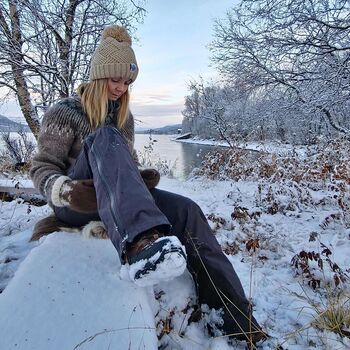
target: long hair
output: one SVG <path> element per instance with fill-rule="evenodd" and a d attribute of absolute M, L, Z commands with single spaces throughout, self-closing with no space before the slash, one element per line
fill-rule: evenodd
<path fill-rule="evenodd" d="M 89 119 L 90 125 L 94 128 L 96 128 L 103 124 L 107 115 L 108 109 L 108 79 L 98 79 L 92 81 L 88 83 L 83 83 L 78 87 L 77 92 L 81 99 L 82 108 L 87 115 Z M 117 127 L 122 128 L 127 120 L 129 113 L 129 99 L 130 101 L 129 89 L 120 97 L 119 101 L 120 105 L 119 106 L 117 118 Z"/>

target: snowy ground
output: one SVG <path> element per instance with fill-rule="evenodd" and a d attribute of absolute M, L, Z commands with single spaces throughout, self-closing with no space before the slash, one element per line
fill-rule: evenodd
<path fill-rule="evenodd" d="M 267 141 L 262 142 L 245 142 L 238 144 L 238 147 L 244 149 L 254 151 L 258 151 L 270 153 L 275 153 L 281 155 L 283 155 L 294 152 L 301 156 L 305 154 L 305 146 L 300 146 L 288 144 L 284 144 L 277 142 Z M 174 135 L 172 138 L 175 142 L 190 143 L 217 146 L 226 147 L 230 147 L 226 141 L 221 141 L 204 139 L 200 139 L 196 137 L 191 138 L 187 139 L 175 140 L 178 135 Z"/>
<path fill-rule="evenodd" d="M 339 220 L 326 219 L 337 212 L 337 208 L 325 190 L 307 190 L 275 186 L 269 187 L 253 182 L 213 181 L 201 178 L 184 181 L 163 177 L 159 187 L 185 195 L 196 201 L 210 220 L 214 233 L 240 277 L 246 293 L 252 300 L 256 317 L 272 338 L 259 348 L 266 349 L 277 349 L 278 344 L 289 350 L 308 349 L 350 349 L 350 341 L 331 332 L 317 330 L 312 324 L 316 312 L 311 303 L 323 308 L 327 298 L 325 287 L 315 291 L 300 276 L 296 276 L 291 263 L 292 257 L 301 251 L 322 252 L 321 242 L 332 250 L 331 258 L 344 272 L 350 265 L 349 247 L 350 243 L 350 230 Z M 72 278 L 70 266 L 77 257 L 63 254 L 56 277 L 52 278 L 52 269 L 39 268 L 52 254 L 55 258 L 54 246 L 59 243 L 61 251 L 65 246 L 76 249 L 79 260 L 83 259 L 82 252 L 93 254 L 92 246 L 104 252 L 108 263 L 94 258 L 84 260 L 85 268 L 79 270 L 82 281 L 87 281 L 91 275 L 95 283 L 87 282 L 91 301 L 97 296 L 103 301 L 100 315 L 107 313 L 108 327 L 104 327 L 100 320 L 96 318 L 96 312 L 87 312 L 86 308 L 94 309 L 97 305 L 82 300 L 79 304 L 61 303 L 62 312 L 77 314 L 80 322 L 68 323 L 85 330 L 86 338 L 111 326 L 110 322 L 115 322 L 114 328 L 123 327 L 117 322 L 115 302 L 109 309 L 107 302 L 114 292 L 107 287 L 106 279 L 113 285 L 118 282 L 118 261 L 113 267 L 110 244 L 106 241 L 85 241 L 76 234 L 59 233 L 35 243 L 27 243 L 35 221 L 49 213 L 49 207 L 33 207 L 19 200 L 10 202 L 0 202 L 0 290 L 4 290 L 0 297 L 0 335 L 10 341 L 20 334 L 17 327 L 24 327 L 25 323 L 41 328 L 41 324 L 32 324 L 31 313 L 35 311 L 30 298 L 20 322 L 16 324 L 16 316 L 9 304 L 23 299 L 25 286 L 29 279 L 24 280 L 24 276 L 32 273 L 31 282 L 35 284 L 36 265 L 40 271 L 41 281 L 49 280 L 49 287 L 55 288 L 55 278 L 68 276 L 64 289 L 66 294 L 75 296 L 79 300 L 79 292 Z M 160 349 L 244 349 L 244 343 L 235 342 L 230 343 L 224 338 L 208 338 L 203 319 L 198 323 L 187 324 L 193 302 L 194 291 L 190 276 L 186 274 L 170 283 L 165 283 L 154 287 L 155 298 L 151 297 L 152 291 L 139 292 L 137 303 L 145 306 L 143 313 L 145 329 L 149 334 L 144 335 L 142 348 L 151 349 L 154 334 L 148 330 L 153 326 L 149 318 L 152 309 L 155 320 L 156 333 L 161 339 L 157 342 Z M 94 349 L 108 348 L 106 344 L 113 344 L 113 338 L 109 333 L 102 334 L 91 341 L 107 341 Z M 40 299 L 40 309 L 49 312 L 53 305 L 43 292 L 36 300 Z M 325 280 L 335 277 L 326 267 L 319 277 L 321 286 Z M 85 338 L 72 333 L 65 333 L 73 339 L 75 345 Z M 251 244 L 258 241 L 255 252 Z M 93 270 L 85 267 L 93 262 Z M 345 284 L 340 284 L 343 290 L 349 287 Z M 67 323 L 58 330 L 64 332 Z M 310 241 L 310 233 L 317 239 Z M 49 348 L 36 346 L 36 350 Z M 129 297 L 133 300 L 134 290 Z M 118 291 L 115 297 L 119 300 Z"/>

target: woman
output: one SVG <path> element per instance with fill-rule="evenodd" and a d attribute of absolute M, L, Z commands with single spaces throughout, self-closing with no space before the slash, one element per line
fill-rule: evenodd
<path fill-rule="evenodd" d="M 183 273 L 186 264 L 194 279 L 200 304 L 208 304 L 210 308 L 223 309 L 223 333 L 254 343 L 267 337 L 251 314 L 249 305 L 240 282 L 230 263 L 221 250 L 200 208 L 190 199 L 155 188 L 159 178 L 158 173 L 151 170 L 139 172 L 137 157 L 133 147 L 134 139 L 134 121 L 129 109 L 129 85 L 137 78 L 138 68 L 130 37 L 124 28 L 112 25 L 104 30 L 101 41 L 93 56 L 90 69 L 90 82 L 78 88 L 78 96 L 61 100 L 45 113 L 38 142 L 38 152 L 32 162 L 31 176 L 35 185 L 47 199 L 59 221 L 70 226 L 81 227 L 94 220 L 102 220 L 108 234 L 132 280 L 140 286 L 151 285 L 163 280 L 169 280 Z"/>

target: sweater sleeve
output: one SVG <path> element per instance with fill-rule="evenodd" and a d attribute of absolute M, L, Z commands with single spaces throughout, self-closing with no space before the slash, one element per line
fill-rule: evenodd
<path fill-rule="evenodd" d="M 49 200 L 51 199 L 51 193 L 54 182 L 60 177 L 66 175 L 69 167 L 69 154 L 75 137 L 74 130 L 71 126 L 70 119 L 70 114 L 75 113 L 68 107 L 60 102 L 48 109 L 44 116 L 38 139 L 38 150 L 32 161 L 32 165 L 30 171 L 30 176 L 33 181 L 35 187 Z"/>

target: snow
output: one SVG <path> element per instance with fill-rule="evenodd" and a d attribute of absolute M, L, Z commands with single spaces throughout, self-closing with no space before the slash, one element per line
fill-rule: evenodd
<path fill-rule="evenodd" d="M 33 184 L 31 180 L 27 178 L 24 178 L 20 176 L 13 176 L 15 177 L 1 178 L 0 179 L 0 186 L 7 187 L 12 187 L 16 186 L 18 188 L 32 188 L 33 186 Z"/>
<path fill-rule="evenodd" d="M 176 236 L 172 236 L 168 237 L 161 237 L 155 242 L 160 242 L 165 240 L 168 242 L 162 247 L 162 251 L 158 251 L 155 255 L 148 259 L 143 259 L 130 265 L 128 264 L 122 265 L 120 274 L 123 279 L 132 281 L 141 287 L 153 286 L 156 282 L 163 281 L 167 281 L 171 280 L 175 277 L 182 275 L 186 268 L 186 251 L 184 247 Z M 160 257 L 163 250 L 165 253 L 163 259 L 160 264 L 158 264 L 155 270 L 150 270 L 139 277 L 139 279 L 134 279 L 138 271 L 144 270 L 147 263 L 149 262 L 155 264 Z M 185 255 L 185 256 L 179 253 L 180 248 Z"/>
<path fill-rule="evenodd" d="M 288 144 L 284 144 L 277 142 L 270 142 L 266 141 L 258 142 L 253 142 L 244 142 L 236 144 L 240 148 L 252 151 L 258 151 L 270 153 L 274 153 L 282 155 L 285 155 L 289 153 L 295 153 L 301 156 L 305 155 L 305 146 L 299 146 Z M 187 139 L 182 139 L 178 140 L 175 138 L 179 135 L 175 135 L 172 139 L 173 141 L 185 143 L 190 143 L 223 147 L 230 147 L 226 141 L 211 140 L 207 139 L 202 139 L 195 137 Z"/>
<path fill-rule="evenodd" d="M 110 240 L 87 240 L 73 234 L 57 233 L 46 237 L 27 257 L 16 273 L 15 277 L 2 294 L 0 300 L 1 314 L 7 316 L 0 319 L 0 335 L 3 349 L 72 349 L 89 337 L 102 333 L 78 347 L 82 349 L 113 348 L 128 349 L 157 349 L 157 342 L 152 314 L 148 301 L 147 289 L 138 288 L 130 282 L 121 281 L 119 275 L 120 264 Z"/>
<path fill-rule="evenodd" d="M 0 204 L 0 286 L 4 290 L 0 297 L 0 329 L 1 349 L 73 349 L 85 339 L 92 339 L 80 345 L 80 349 L 113 349 L 141 348 L 150 349 L 245 349 L 245 343 L 236 341 L 229 342 L 223 337 L 209 338 L 204 322 L 220 321 L 220 313 L 207 309 L 203 318 L 198 322 L 187 323 L 195 306 L 195 294 L 192 280 L 187 272 L 173 281 L 160 283 L 153 288 L 140 288 L 127 281 L 121 280 L 119 272 L 120 264 L 109 240 L 85 239 L 75 233 L 55 233 L 35 243 L 27 243 L 35 221 L 48 214 L 50 209 L 46 206 L 38 208 L 19 200 Z M 267 211 L 269 190 L 257 182 L 214 181 L 202 178 L 193 178 L 186 181 L 162 177 L 159 187 L 191 198 L 198 203 L 206 215 L 210 217 L 209 223 L 240 278 L 247 295 L 252 300 L 255 316 L 272 338 L 261 345 L 260 349 L 274 349 L 280 344 L 287 350 L 315 349 L 350 349 L 350 340 L 331 332 L 317 330 L 312 323 L 317 315 L 312 305 L 325 306 L 326 288 L 314 292 L 301 275 L 297 276 L 290 260 L 302 250 L 321 252 L 321 242 L 332 250 L 331 258 L 345 271 L 350 265 L 349 247 L 350 229 L 337 220 L 325 224 L 325 219 L 337 211 L 336 201 L 330 199 L 328 189 L 310 190 L 310 196 L 276 184 L 271 187 L 279 209 L 271 214 Z M 247 242 L 258 238 L 260 244 L 256 251 L 247 249 Z M 325 265 L 324 280 L 332 281 L 332 271 Z M 308 240 L 312 232 L 317 232 L 317 239 L 313 241 Z M 237 208 L 243 213 L 241 217 L 232 215 Z M 340 288 L 348 291 L 348 284 L 344 283 Z"/>

